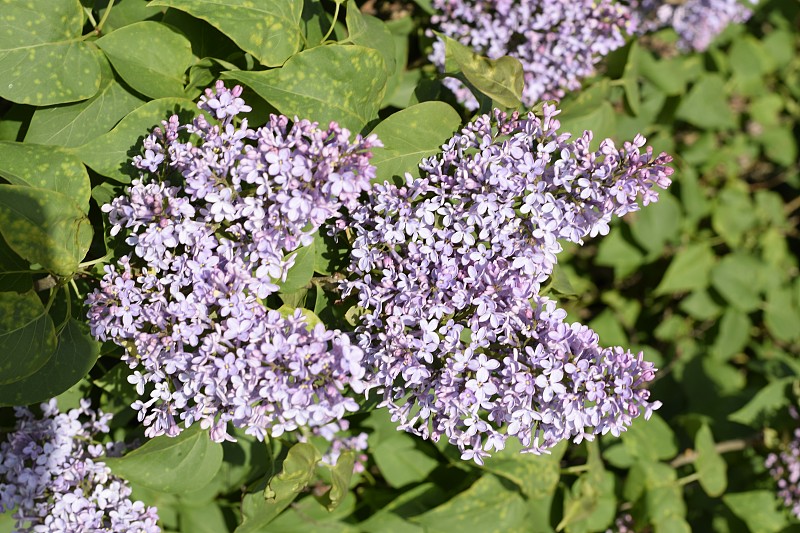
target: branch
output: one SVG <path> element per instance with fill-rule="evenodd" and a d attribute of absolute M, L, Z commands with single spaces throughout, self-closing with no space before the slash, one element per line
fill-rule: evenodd
<path fill-rule="evenodd" d="M 720 454 L 743 450 L 755 444 L 762 442 L 763 438 L 763 434 L 759 433 L 746 439 L 735 439 L 727 441 L 723 441 L 716 444 L 714 448 Z M 674 459 L 669 463 L 671 467 L 676 468 L 694 463 L 699 456 L 698 452 L 692 449 L 687 449 L 680 455 Z"/>

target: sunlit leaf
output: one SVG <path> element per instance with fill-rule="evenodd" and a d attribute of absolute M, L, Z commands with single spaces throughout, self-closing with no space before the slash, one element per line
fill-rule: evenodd
<path fill-rule="evenodd" d="M 3 0 L 0 12 L 0 28 L 9 28 L 0 32 L 0 97 L 15 102 L 40 106 L 79 101 L 90 97 L 97 93 L 100 84 L 101 56 L 99 51 L 81 38 L 83 23 L 83 10 L 79 0 L 48 0 L 46 8 L 37 0 Z"/>

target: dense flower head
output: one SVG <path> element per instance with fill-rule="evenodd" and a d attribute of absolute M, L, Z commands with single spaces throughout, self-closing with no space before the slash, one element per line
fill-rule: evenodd
<path fill-rule="evenodd" d="M 559 134 L 556 106 L 545 105 L 542 119 L 531 113 L 525 118 L 500 112 L 481 116 L 444 144 L 440 155 L 422 160 L 421 177 L 399 186 L 387 182 L 368 191 L 370 200 L 354 213 L 351 277 L 342 283 L 345 294 L 355 294 L 364 311 L 357 329 L 359 346 L 364 350 L 367 392 L 375 389 L 402 429 L 434 441 L 443 436 L 462 451 L 462 457 L 481 462 L 491 449 L 502 450 L 508 437 L 518 438 L 527 452 L 544 452 L 561 440 L 591 438 L 598 433 L 620 434 L 639 413 L 648 416 L 660 403 L 650 403 L 646 383 L 654 377 L 654 365 L 622 348 L 600 348 L 597 335 L 585 325 L 565 322 L 566 313 L 540 291 L 554 267 L 563 240 L 581 244 L 584 237 L 607 234 L 610 219 L 638 209 L 638 197 L 645 205 L 658 199 L 655 187 L 669 187 L 672 169 L 664 165 L 672 159 L 665 154 L 655 157 L 641 135 L 619 147 L 606 138 L 595 152 L 589 148 L 592 135 L 588 130 L 571 142 L 568 134 Z"/>
<path fill-rule="evenodd" d="M 765 464 L 777 485 L 779 498 L 795 517 L 800 518 L 800 428 L 795 428 L 793 437 L 783 448 L 779 453 L 772 453 L 768 455 Z M 791 414 L 794 419 L 798 419 L 797 413 L 793 410 Z"/>
<path fill-rule="evenodd" d="M 493 59 L 508 55 L 520 59 L 524 72 L 523 104 L 530 106 L 543 99 L 560 99 L 569 91 L 580 88 L 582 79 L 594 74 L 596 64 L 601 58 L 624 44 L 624 35 L 631 16 L 628 8 L 611 0 L 432 0 L 437 13 L 431 19 L 438 30 L 481 54 Z M 461 82 L 454 78 L 446 78 L 444 83 L 467 108 L 475 110 L 478 106 L 477 100 Z M 442 70 L 445 64 L 445 48 L 442 40 L 436 40 L 430 60 Z"/>
<path fill-rule="evenodd" d="M 110 431 L 108 425 L 111 416 L 91 409 L 89 400 L 81 400 L 80 407 L 61 414 L 54 399 L 41 405 L 42 416 L 38 417 L 26 407 L 15 407 L 16 426 L 0 443 L 0 513 L 14 510 L 15 531 L 58 533 L 93 533 L 101 531 L 114 532 L 156 533 L 160 531 L 156 509 L 130 499 L 131 489 L 125 481 L 113 475 L 101 458 L 108 451 L 118 451 L 119 443 L 99 444 L 97 437 Z"/>
<path fill-rule="evenodd" d="M 360 391 L 363 352 L 343 334 L 319 324 L 311 327 L 301 309 L 287 315 L 267 307 L 264 300 L 279 290 L 300 249 L 310 244 L 323 224 L 333 233 L 342 227 L 347 212 L 356 208 L 359 195 L 368 188 L 375 169 L 369 164 L 370 148 L 381 145 L 375 136 L 350 140 L 350 132 L 332 122 L 326 129 L 313 122 L 272 115 L 267 125 L 252 130 L 244 118 L 236 125 L 235 115 L 250 110 L 241 97 L 241 86 L 229 90 L 221 83 L 200 98 L 199 107 L 213 116 L 209 122 L 203 115 L 183 126 L 175 115 L 144 140 L 144 154 L 133 158 L 142 175 L 120 196 L 102 208 L 109 216 L 112 234 L 123 232 L 130 252 L 113 265 L 106 266 L 100 288 L 88 297 L 90 327 L 97 339 L 114 341 L 127 349 L 124 359 L 134 373 L 128 378 L 142 398 L 132 404 L 149 437 L 176 434 L 197 421 L 218 441 L 231 438 L 227 432 L 229 421 L 260 439 L 304 426 L 323 426 L 358 408 L 354 400 L 345 396 L 347 387 Z M 188 142 L 180 140 L 183 131 L 193 135 Z"/>
<path fill-rule="evenodd" d="M 643 0 L 635 4 L 633 22 L 636 32 L 641 34 L 665 27 L 672 27 L 678 35 L 678 47 L 685 51 L 705 51 L 714 39 L 730 24 L 746 22 L 752 14 L 751 10 L 739 0 L 687 0 L 683 2 L 671 2 L 663 0 Z"/>

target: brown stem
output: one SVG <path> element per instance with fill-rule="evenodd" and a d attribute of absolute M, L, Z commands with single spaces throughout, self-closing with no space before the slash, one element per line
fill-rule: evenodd
<path fill-rule="evenodd" d="M 719 454 L 743 450 L 755 444 L 762 442 L 763 438 L 763 434 L 759 433 L 751 437 L 744 439 L 734 439 L 717 443 L 714 448 Z M 688 449 L 669 463 L 671 467 L 676 468 L 694 463 L 697 459 L 699 455 L 697 451 L 692 449 Z"/>

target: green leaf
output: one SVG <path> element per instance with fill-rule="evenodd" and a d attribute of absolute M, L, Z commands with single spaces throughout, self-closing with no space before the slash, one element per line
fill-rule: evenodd
<path fill-rule="evenodd" d="M 557 263 L 554 266 L 550 277 L 546 289 L 554 293 L 559 296 L 566 297 L 577 297 L 579 294 L 570 281 L 570 277 L 568 272 L 563 265 Z"/>
<path fill-rule="evenodd" d="M 374 148 L 371 163 L 377 168 L 375 181 L 382 182 L 396 176 L 404 176 L 407 171 L 414 176 L 419 176 L 418 166 L 423 158 L 439 153 L 441 147 L 459 126 L 461 121 L 460 116 L 451 106 L 442 102 L 432 101 L 417 104 L 400 111 L 381 121 L 372 132 L 383 142 L 384 148 Z"/>
<path fill-rule="evenodd" d="M 103 37 L 96 41 L 97 46 L 101 48 L 119 76 L 134 89 L 140 93 L 155 99 L 173 96 L 183 96 L 184 90 L 185 72 L 193 61 L 193 56 L 189 40 L 166 25 L 156 22 L 144 21 L 125 26 Z"/>
<path fill-rule="evenodd" d="M 616 498 L 614 494 L 614 474 L 602 470 L 595 474 L 590 472 L 581 476 L 573 485 L 572 490 L 565 493 L 563 517 L 555 531 L 565 530 L 570 533 L 597 531 L 602 531 L 613 522 L 616 511 Z"/>
<path fill-rule="evenodd" d="M 33 288 L 32 277 L 33 271 L 30 270 L 30 264 L 13 251 L 0 234 L 0 292 L 9 291 L 15 291 L 20 293 L 29 291 Z"/>
<path fill-rule="evenodd" d="M 315 233 L 314 238 L 315 258 L 314 271 L 324 275 L 329 276 L 338 271 L 342 271 L 349 263 L 349 246 L 346 239 L 341 235 L 335 238 L 327 235 L 327 231 L 321 230 Z M 374 157 L 371 162 L 374 164 Z"/>
<path fill-rule="evenodd" d="M 254 491 L 245 495 L 242 501 L 242 512 L 243 520 L 240 526 L 236 528 L 235 533 L 254 533 L 263 531 L 265 526 L 277 517 L 296 497 L 303 490 L 313 477 L 316 466 L 321 457 L 319 451 L 312 445 L 308 443 L 297 443 L 289 449 L 288 453 L 282 464 L 282 472 L 269 481 L 265 480 L 255 487 Z"/>
<path fill-rule="evenodd" d="M 694 464 L 699 478 L 699 482 L 705 492 L 711 497 L 718 497 L 724 493 L 727 487 L 727 464 L 715 447 L 713 436 L 710 429 L 707 424 L 703 424 L 700 428 L 695 436 L 695 448 L 697 452 L 697 458 Z"/>
<path fill-rule="evenodd" d="M 259 62 L 269 67 L 278 67 L 302 48 L 302 35 L 301 16 L 303 9 L 303 0 L 272 0 L 255 2 L 251 0 L 154 0 L 149 6 L 171 7 L 188 13 L 195 17 L 206 21 L 226 35 L 240 47 L 254 56 Z"/>
<path fill-rule="evenodd" d="M 680 309 L 685 312 L 690 316 L 698 320 L 708 320 L 719 316 L 721 309 L 720 305 L 711 295 L 707 290 L 699 290 L 694 292 L 682 299 L 679 305 Z"/>
<path fill-rule="evenodd" d="M 56 337 L 53 323 L 36 294 L 32 291 L 23 294 L 0 292 L 0 385 L 12 384 L 35 373 L 47 363 L 56 348 Z"/>
<path fill-rule="evenodd" d="M 381 510 L 371 515 L 365 520 L 359 524 L 360 530 L 365 533 L 383 533 L 387 532 L 398 533 L 425 533 L 425 529 L 402 518 L 393 513 Z"/>
<path fill-rule="evenodd" d="M 788 377 L 770 383 L 758 391 L 746 405 L 728 416 L 729 420 L 745 425 L 754 426 L 760 421 L 766 418 L 788 404 L 789 400 L 785 393 L 786 387 L 794 378 Z"/>
<path fill-rule="evenodd" d="M 741 253 L 735 253 L 724 256 L 712 270 L 711 279 L 711 284 L 730 305 L 739 310 L 748 313 L 757 309 L 761 302 L 759 282 L 761 262 L 753 256 Z"/>
<path fill-rule="evenodd" d="M 248 86 L 282 113 L 290 117 L 296 116 L 318 122 L 325 128 L 331 120 L 353 132 L 358 132 L 376 117 L 384 94 L 387 77 L 386 66 L 380 53 L 372 49 L 359 46 L 330 45 L 317 47 L 292 56 L 282 68 L 257 72 L 231 71 L 223 74 L 223 78 L 236 80 Z"/>
<path fill-rule="evenodd" d="M 298 291 L 307 287 L 313 277 L 316 258 L 316 241 L 312 241 L 308 246 L 304 246 L 297 250 L 293 266 L 289 270 L 285 281 L 279 284 L 281 293 L 289 294 Z"/>
<path fill-rule="evenodd" d="M 34 373 L 23 379 L 6 385 L 0 385 L 0 405 L 26 405 L 45 401 L 62 393 L 80 381 L 90 370 L 99 356 L 100 346 L 89 334 L 85 325 L 71 318 L 59 336 L 55 351 L 45 364 Z"/>
<path fill-rule="evenodd" d="M 725 311 L 719 324 L 719 331 L 713 344 L 710 351 L 716 361 L 726 361 L 744 349 L 750 337 L 750 331 L 752 327 L 752 323 L 746 314 L 734 308 L 728 308 Z"/>
<path fill-rule="evenodd" d="M 668 95 L 679 95 L 683 93 L 685 89 L 687 81 L 685 73 L 681 67 L 681 59 L 661 60 L 656 60 L 650 52 L 646 50 L 640 49 L 638 56 L 638 62 L 639 70 L 643 76 L 659 89 Z"/>
<path fill-rule="evenodd" d="M 627 447 L 621 443 L 615 443 L 607 447 L 603 453 L 603 458 L 610 464 L 618 468 L 623 468 L 628 469 L 635 463 L 635 459 L 628 451 Z"/>
<path fill-rule="evenodd" d="M 143 103 L 139 98 L 129 93 L 115 79 L 111 67 L 106 59 L 102 57 L 101 66 L 102 76 L 99 91 L 91 98 L 81 102 L 56 106 L 36 108 L 25 136 L 26 143 L 33 143 L 74 147 L 84 144 L 108 131 L 123 117 Z"/>
<path fill-rule="evenodd" d="M 714 265 L 716 258 L 710 246 L 706 243 L 693 243 L 677 252 L 666 271 L 661 281 L 654 291 L 655 294 L 664 294 L 685 292 L 705 289 L 709 283 L 709 274 Z"/>
<path fill-rule="evenodd" d="M 796 304 L 792 302 L 792 296 L 790 292 L 781 287 L 768 292 L 767 299 L 767 303 L 764 316 L 764 321 L 768 330 L 775 338 L 786 342 L 790 342 L 800 338 L 800 310 Z"/>
<path fill-rule="evenodd" d="M 198 423 L 184 430 L 176 438 L 163 435 L 150 439 L 142 446 L 120 458 L 108 458 L 104 460 L 115 474 L 153 490 L 170 493 L 180 493 L 198 489 L 210 482 L 221 466 L 223 454 L 222 446 L 218 443 L 211 441 L 207 431 L 201 429 Z"/>
<path fill-rule="evenodd" d="M 73 274 L 88 250 L 91 243 L 93 231 L 89 220 L 70 198 L 60 193 L 40 188 L 16 185 L 0 185 L 0 233 L 11 248 L 23 258 L 33 263 L 37 263 L 54 274 L 67 277 Z"/>
<path fill-rule="evenodd" d="M 723 129 L 734 128 L 736 124 L 733 113 L 727 102 L 724 78 L 718 74 L 705 74 L 690 90 L 688 94 L 682 99 L 676 111 L 676 117 L 702 129 Z"/>
<path fill-rule="evenodd" d="M 526 503 L 516 491 L 509 489 L 496 475 L 484 474 L 468 489 L 460 493 L 445 503 L 409 520 L 422 525 L 427 533 L 451 533 L 455 531 L 479 531 L 483 533 L 504 533 L 516 531 L 524 531 L 527 507 Z"/>
<path fill-rule="evenodd" d="M 602 139 L 616 134 L 616 114 L 610 104 L 611 88 L 608 79 L 603 79 L 586 90 L 578 93 L 577 97 L 566 99 L 561 106 L 562 112 L 557 118 L 561 124 L 560 132 L 569 132 L 575 137 L 587 130 L 593 131 L 594 136 L 590 146 L 594 148 L 598 146 Z"/>
<path fill-rule="evenodd" d="M 517 441 L 509 440 L 505 449 L 486 459 L 483 469 L 505 478 L 515 483 L 528 499 L 540 499 L 553 494 L 557 488 L 560 477 L 560 461 L 567 448 L 566 441 L 560 443 L 552 449 L 550 454 L 535 455 L 530 453 L 520 453 L 521 446 Z"/>
<path fill-rule="evenodd" d="M 446 74 L 455 75 L 460 73 L 479 91 L 503 106 L 513 108 L 520 106 L 520 101 L 524 84 L 524 77 L 522 65 L 518 59 L 506 56 L 493 60 L 476 54 L 468 47 L 442 34 L 437 34 L 445 44 L 446 62 Z"/>
<path fill-rule="evenodd" d="M 46 8 L 36 0 L 3 0 L 0 12 L 0 28 L 6 28 L 0 35 L 0 97 L 15 102 L 39 106 L 78 101 L 91 97 L 97 92 L 100 83 L 101 55 L 92 45 L 82 40 L 83 10 L 79 0 L 48 0 Z"/>
<path fill-rule="evenodd" d="M 98 14 L 101 18 L 106 16 L 106 10 L 109 3 L 113 2 L 113 7 L 110 13 L 107 15 L 105 24 L 103 27 L 103 33 L 109 33 L 121 27 L 151 18 L 161 17 L 162 13 L 161 9 L 155 8 L 144 2 L 136 0 L 98 0 L 94 2 L 94 8 L 98 10 Z"/>
<path fill-rule="evenodd" d="M 598 246 L 598 251 L 595 261 L 596 265 L 614 267 L 616 278 L 623 278 L 635 271 L 643 264 L 644 259 L 644 255 L 637 246 L 632 243 L 627 239 L 620 228 L 613 228 L 606 237 L 601 240 Z"/>
<path fill-rule="evenodd" d="M 194 505 L 187 503 L 182 503 L 178 508 L 179 515 L 180 519 L 181 533 L 217 533 L 229 530 L 222 507 L 213 502 L 203 505 Z"/>
<path fill-rule="evenodd" d="M 647 460 L 664 460 L 673 458 L 678 452 L 677 442 L 672 428 L 655 412 L 647 422 L 643 417 L 636 418 L 626 432 L 621 433 L 621 439 L 632 456 Z"/>
<path fill-rule="evenodd" d="M 650 488 L 645 495 L 645 500 L 648 513 L 653 523 L 657 523 L 671 518 L 676 516 L 683 518 L 686 514 L 686 504 L 683 497 L 683 488 L 676 482 L 673 481 L 668 483 L 661 483 Z"/>
<path fill-rule="evenodd" d="M 45 189 L 61 193 L 73 200 L 84 212 L 88 213 L 91 190 L 89 177 L 80 159 L 73 154 L 61 148 L 25 143 L 0 142 L 0 175 L 13 185 L 23 185 Z"/>
<path fill-rule="evenodd" d="M 676 241 L 680 235 L 682 212 L 679 202 L 668 192 L 662 190 L 658 202 L 636 213 L 636 217 L 630 228 L 633 236 L 642 247 L 649 252 L 650 257 L 659 256 L 667 243 Z"/>
<path fill-rule="evenodd" d="M 747 492 L 727 494 L 722 497 L 723 501 L 733 513 L 746 523 L 751 533 L 773 533 L 781 530 L 787 523 L 783 512 L 776 509 L 777 500 L 772 492 L 765 490 L 755 490 Z"/>
<path fill-rule="evenodd" d="M 634 40 L 630 46 L 622 78 L 626 101 L 633 115 L 639 115 L 641 106 L 641 96 L 639 88 L 639 55 L 641 52 L 638 44 Z"/>
<path fill-rule="evenodd" d="M 654 533 L 692 533 L 691 526 L 687 523 L 685 519 L 679 516 L 670 515 L 653 523 L 654 527 Z"/>
<path fill-rule="evenodd" d="M 182 123 L 186 123 L 199 113 L 195 103 L 188 99 L 174 98 L 165 98 L 148 102 L 126 116 L 112 130 L 100 137 L 74 149 L 85 164 L 100 174 L 128 184 L 132 177 L 138 177 L 139 173 L 130 162 L 133 156 L 138 154 L 142 144 L 136 140 L 141 139 L 172 114 L 179 114 Z"/>
<path fill-rule="evenodd" d="M 582 134 L 584 130 L 590 130 L 595 134 L 592 141 L 592 146 L 599 145 L 600 141 L 608 136 L 613 135 L 616 128 L 616 119 L 615 112 L 612 107 L 608 102 L 602 102 L 597 107 L 586 113 L 579 116 L 565 112 L 563 117 L 558 117 L 561 123 L 560 132 L 571 132 L 574 138 Z"/>
<path fill-rule="evenodd" d="M 390 486 L 397 488 L 413 483 L 424 481 L 428 476 L 438 465 L 437 461 L 417 448 L 415 440 L 407 434 L 397 431 L 387 439 L 374 446 L 372 435 L 370 435 L 370 447 L 377 467 Z"/>
<path fill-rule="evenodd" d="M 347 7 L 346 20 L 349 41 L 358 45 L 377 50 L 383 58 L 388 73 L 394 73 L 396 61 L 395 52 L 395 44 L 392 34 L 385 23 L 376 17 L 362 14 L 355 2 L 350 2 Z"/>
<path fill-rule="evenodd" d="M 718 195 L 712 215 L 712 227 L 726 242 L 732 248 L 738 247 L 744 234 L 756 224 L 757 218 L 750 197 L 746 191 L 726 186 Z"/>
<path fill-rule="evenodd" d="M 733 80 L 740 94 L 757 96 L 767 91 L 764 82 L 764 75 L 771 70 L 771 58 L 759 41 L 749 35 L 734 40 L 729 51 L 730 63 L 733 75 Z"/>
<path fill-rule="evenodd" d="M 794 134 L 792 127 L 788 125 L 784 127 L 775 127 L 766 129 L 758 138 L 759 142 L 763 145 L 765 153 L 769 159 L 778 164 L 784 166 L 790 166 L 797 161 L 798 153 L 797 139 Z"/>
<path fill-rule="evenodd" d="M 629 343 L 628 337 L 618 317 L 612 310 L 607 308 L 602 311 L 589 322 L 588 326 L 596 332 L 600 337 L 605 345 L 618 346 L 623 346 Z"/>
<path fill-rule="evenodd" d="M 267 529 L 270 533 L 303 533 L 309 531 L 324 533 L 364 533 L 363 523 L 353 524 L 340 522 L 354 512 L 356 501 L 355 493 L 349 492 L 335 511 L 329 511 L 313 496 L 304 497 L 294 502 L 291 507 L 281 514 L 273 521 L 269 525 Z"/>
<path fill-rule="evenodd" d="M 325 505 L 330 512 L 338 507 L 342 501 L 349 493 L 349 489 L 355 463 L 355 453 L 349 450 L 340 454 L 335 466 L 330 469 L 332 482 L 331 488 L 325 496 Z"/>

